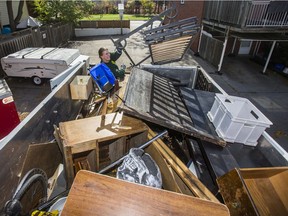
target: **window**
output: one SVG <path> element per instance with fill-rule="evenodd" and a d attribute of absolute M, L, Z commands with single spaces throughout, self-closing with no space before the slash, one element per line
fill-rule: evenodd
<path fill-rule="evenodd" d="M 251 45 L 251 41 L 241 41 L 241 45 L 239 46 L 244 47 L 250 47 Z"/>

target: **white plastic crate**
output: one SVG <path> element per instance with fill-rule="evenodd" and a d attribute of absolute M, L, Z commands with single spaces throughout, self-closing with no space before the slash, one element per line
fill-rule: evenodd
<path fill-rule="evenodd" d="M 208 113 L 208 117 L 213 124 L 219 137 L 222 137 L 225 141 L 235 143 L 233 142 L 241 143 L 252 146 L 257 146 L 257 141 L 265 129 L 273 123 L 251 103 L 248 99 L 239 97 L 232 96 L 228 96 L 221 94 L 216 94 L 215 99 L 213 105 L 211 109 Z"/>

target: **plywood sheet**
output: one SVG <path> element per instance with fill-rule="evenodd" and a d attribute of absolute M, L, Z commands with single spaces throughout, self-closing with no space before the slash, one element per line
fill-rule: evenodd
<path fill-rule="evenodd" d="M 29 171 L 34 168 L 38 168 L 42 169 L 47 175 L 49 179 L 54 173 L 60 163 L 62 163 L 63 159 L 59 148 L 57 144 L 57 143 L 52 142 L 54 143 L 46 143 L 30 145 L 29 146 L 25 159 L 21 173 L 21 177 L 22 177 Z"/>

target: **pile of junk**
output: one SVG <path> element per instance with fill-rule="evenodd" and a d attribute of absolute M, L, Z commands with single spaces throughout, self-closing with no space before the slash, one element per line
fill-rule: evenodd
<path fill-rule="evenodd" d="M 287 161 L 275 151 L 267 151 L 268 142 L 261 134 L 273 124 L 247 99 L 228 95 L 218 89 L 216 84 L 202 68 L 191 66 L 165 66 L 166 63 L 180 61 L 188 50 L 199 29 L 196 17 L 171 22 L 177 15 L 174 8 L 170 8 L 127 34 L 112 42 L 117 48 L 121 47 L 131 62 L 131 66 L 127 68 L 124 79 L 118 81 L 105 64 L 100 64 L 88 69 L 85 62 L 77 64 L 62 81 L 51 92 L 35 110 L 25 119 L 1 142 L 0 161 L 2 166 L 0 173 L 2 194 L 0 200 L 1 214 L 8 215 L 164 215 L 288 215 L 288 189 L 286 185 L 288 178 Z M 140 30 L 151 53 L 142 61 L 136 64 L 125 49 L 129 37 Z M 141 64 L 148 58 L 152 59 L 152 64 Z M 155 21 L 160 22 L 160 26 L 152 27 Z"/>

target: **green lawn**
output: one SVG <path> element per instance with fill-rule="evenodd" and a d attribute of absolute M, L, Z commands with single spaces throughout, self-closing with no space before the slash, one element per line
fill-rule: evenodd
<path fill-rule="evenodd" d="M 82 20 L 120 20 L 120 18 L 119 14 L 94 14 L 96 15 L 91 15 L 88 17 L 83 18 Z M 124 20 L 149 20 L 152 16 L 134 15 L 130 14 L 124 14 L 123 17 Z"/>

